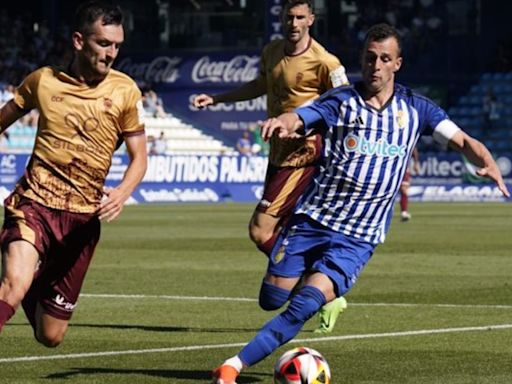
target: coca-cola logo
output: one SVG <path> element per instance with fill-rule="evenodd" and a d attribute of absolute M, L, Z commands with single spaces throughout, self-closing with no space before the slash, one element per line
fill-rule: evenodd
<path fill-rule="evenodd" d="M 175 57 L 159 56 L 148 62 L 133 62 L 131 58 L 126 58 L 120 61 L 116 67 L 119 70 L 127 74 L 133 78 L 143 80 L 152 83 L 175 83 L 179 77 L 179 69 L 178 67 L 182 60 L 180 57 Z"/>
<path fill-rule="evenodd" d="M 193 67 L 191 76 L 194 83 L 199 83 L 209 82 L 220 83 L 244 83 L 252 80 L 256 78 L 258 74 L 258 65 L 260 60 L 258 56 L 238 55 L 227 61 L 212 61 L 209 56 L 204 56 L 197 61 Z"/>

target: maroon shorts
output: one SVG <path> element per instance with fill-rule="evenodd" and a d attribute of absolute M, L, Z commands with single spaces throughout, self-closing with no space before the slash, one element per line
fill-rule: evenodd
<path fill-rule="evenodd" d="M 48 314 L 58 319 L 69 320 L 73 312 L 89 265 L 100 236 L 100 222 L 96 214 L 76 213 L 52 209 L 41 205 L 32 200 L 13 194 L 6 200 L 4 222 L 0 235 L 0 243 L 3 251 L 11 241 L 24 240 L 34 245 L 40 256 L 40 264 L 33 283 L 40 295 L 38 300 Z"/>
<path fill-rule="evenodd" d="M 311 182 L 317 168 L 316 164 L 299 168 L 287 167 L 276 167 L 270 164 L 268 166 L 264 189 L 262 198 L 256 207 L 256 211 L 276 217 L 288 217 L 292 214 L 298 200 Z"/>

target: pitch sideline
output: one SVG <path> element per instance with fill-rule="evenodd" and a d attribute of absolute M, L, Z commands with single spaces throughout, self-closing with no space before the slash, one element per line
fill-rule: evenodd
<path fill-rule="evenodd" d="M 240 297 L 225 297 L 203 296 L 190 296 L 168 295 L 156 295 L 134 294 L 90 294 L 84 293 L 80 295 L 80 297 L 89 298 L 107 298 L 130 299 L 151 299 L 174 300 L 186 300 L 209 301 L 221 301 L 244 302 L 257 302 L 257 299 Z M 405 307 L 414 307 L 465 308 L 500 309 L 512 309 L 512 305 L 498 305 L 476 304 L 428 304 L 406 303 L 365 303 L 349 302 L 349 305 L 354 306 L 361 306 L 365 307 L 380 306 Z"/>
<path fill-rule="evenodd" d="M 241 343 L 202 345 L 150 349 L 115 351 L 95 352 L 45 356 L 30 356 L 10 358 L 1 358 L 0 363 L 7 363 L 28 362 L 50 360 L 61 360 L 113 356 L 130 355 L 154 353 L 161 353 L 178 352 L 210 349 L 222 349 L 242 347 L 247 343 Z M 429 329 L 410 331 L 352 335 L 334 336 L 300 339 L 296 339 L 289 342 L 291 344 L 296 344 L 320 342 L 365 339 L 389 337 L 397 337 L 438 334 L 503 330 L 512 329 L 512 324 L 499 324 L 495 325 L 468 327 Z"/>

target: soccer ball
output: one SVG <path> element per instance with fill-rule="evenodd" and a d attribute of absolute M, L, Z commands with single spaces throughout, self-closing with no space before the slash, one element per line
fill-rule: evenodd
<path fill-rule="evenodd" d="M 331 384 L 331 376 L 330 369 L 326 360 L 319 352 L 313 349 L 304 347 L 298 347 L 284 353 L 277 362 L 274 369 L 274 384 Z"/>

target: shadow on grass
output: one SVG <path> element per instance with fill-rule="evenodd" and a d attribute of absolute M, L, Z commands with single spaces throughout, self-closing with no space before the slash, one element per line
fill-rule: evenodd
<path fill-rule="evenodd" d="M 77 323 L 71 323 L 69 328 L 91 328 L 108 329 L 131 330 L 140 330 L 150 332 L 190 332 L 213 333 L 222 333 L 245 332 L 255 332 L 259 331 L 259 328 L 213 328 L 191 327 L 154 326 L 131 324 L 99 324 Z M 9 323 L 9 326 L 29 326 L 29 323 Z"/>
<path fill-rule="evenodd" d="M 87 376 L 98 375 L 138 375 L 171 379 L 200 380 L 208 381 L 211 380 L 211 371 L 188 370 L 142 369 L 126 369 L 104 368 L 72 368 L 70 370 L 45 376 L 46 379 L 66 379 L 81 375 Z M 237 383 L 242 384 L 269 382 L 272 376 L 271 374 L 247 374 L 242 376 L 237 379 Z M 127 382 L 134 382 L 128 378 L 127 378 Z"/>

